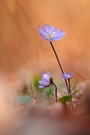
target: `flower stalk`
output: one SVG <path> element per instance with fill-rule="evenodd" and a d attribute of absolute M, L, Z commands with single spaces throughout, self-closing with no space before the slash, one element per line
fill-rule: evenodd
<path fill-rule="evenodd" d="M 68 84 L 69 94 L 73 94 L 71 92 L 71 82 L 69 78 L 68 80 Z M 71 100 L 70 104 L 73 110 L 73 105 L 72 100 Z"/>
<path fill-rule="evenodd" d="M 62 74 L 63 79 L 64 79 L 67 90 L 68 95 L 69 94 L 73 94 L 71 92 L 71 87 L 70 80 L 72 77 L 72 73 L 65 73 L 61 63 L 58 56 L 56 51 L 53 45 L 52 41 L 59 40 L 60 40 L 65 36 L 65 32 L 61 31 L 63 30 L 61 29 L 56 30 L 54 26 L 49 26 L 47 23 L 45 26 L 44 24 L 44 29 L 42 29 L 39 25 L 38 28 L 39 32 L 42 38 L 48 41 L 49 41 L 50 44 L 55 56 L 59 66 L 60 70 Z M 53 79 L 51 75 L 49 75 L 51 74 L 47 72 L 42 74 L 42 78 L 39 82 L 40 85 L 39 88 L 44 88 L 49 86 L 52 85 L 55 87 L 55 98 L 57 102 L 57 87 L 55 83 L 54 84 Z M 71 105 L 73 109 L 73 106 L 72 101 L 68 104 Z"/>
<path fill-rule="evenodd" d="M 63 76 L 64 72 L 64 71 L 60 61 L 54 47 L 51 41 L 50 40 L 50 44 L 52 48 L 56 58 L 59 65 L 60 69 L 62 73 Z M 65 79 L 64 79 L 67 90 L 67 92 L 69 92 L 67 80 Z"/>

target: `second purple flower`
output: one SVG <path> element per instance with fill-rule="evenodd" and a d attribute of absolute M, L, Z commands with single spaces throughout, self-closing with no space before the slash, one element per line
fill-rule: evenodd
<path fill-rule="evenodd" d="M 50 86 L 53 82 L 53 80 L 51 74 L 48 72 L 46 72 L 42 74 L 42 78 L 39 82 L 40 85 L 39 88 L 44 88 Z"/>

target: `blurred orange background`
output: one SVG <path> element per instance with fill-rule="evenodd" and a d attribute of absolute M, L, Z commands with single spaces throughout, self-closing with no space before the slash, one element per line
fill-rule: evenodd
<path fill-rule="evenodd" d="M 50 46 L 48 42 L 43 40 L 40 36 L 37 29 L 38 25 L 44 27 L 44 24 L 54 25 L 57 29 L 62 27 L 62 30 L 66 32 L 66 35 L 62 40 L 54 42 L 54 45 L 65 69 L 67 71 L 71 71 L 81 76 L 82 77 L 89 79 L 90 75 L 90 43 L 90 25 L 90 1 L 88 0 L 74 0 L 76 1 L 70 0 L 67 1 L 65 0 L 14 0 L 0 0 L 0 69 L 1 75 L 8 75 L 12 73 L 25 71 L 25 75 L 28 72 L 36 73 L 40 71 L 51 70 L 53 70 L 59 72 L 57 68 L 58 66 Z"/>
<path fill-rule="evenodd" d="M 35 74 L 47 70 L 53 72 L 53 71 L 59 73 L 58 65 L 51 48 L 48 42 L 42 39 L 39 34 L 37 29 L 38 25 L 44 27 L 44 24 L 54 25 L 57 29 L 62 28 L 63 31 L 66 32 L 66 36 L 62 40 L 54 42 L 54 45 L 64 67 L 66 71 L 70 71 L 84 79 L 89 81 L 90 73 L 90 17 L 90 0 L 0 0 L 0 100 L 0 123 L 3 121 L 7 123 L 8 126 L 8 120 L 12 121 L 11 116 L 12 110 L 12 106 L 10 98 L 13 94 L 10 90 L 14 90 L 20 87 L 23 82 L 25 78 L 29 78 Z"/>

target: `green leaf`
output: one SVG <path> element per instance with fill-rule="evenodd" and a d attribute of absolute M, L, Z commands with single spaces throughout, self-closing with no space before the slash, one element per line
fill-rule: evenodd
<path fill-rule="evenodd" d="M 63 96 L 60 98 L 59 99 L 60 102 L 64 104 L 71 101 L 72 99 L 72 95 L 66 95 L 64 96 Z"/>
<path fill-rule="evenodd" d="M 26 96 L 20 97 L 22 96 L 16 96 L 18 97 L 14 97 L 14 101 L 17 103 L 21 104 L 23 103 L 27 103 L 33 98 L 30 96 Z"/>
<path fill-rule="evenodd" d="M 47 96 L 47 97 L 51 97 L 53 94 L 52 88 L 50 87 L 47 88 L 46 87 L 44 91 Z"/>

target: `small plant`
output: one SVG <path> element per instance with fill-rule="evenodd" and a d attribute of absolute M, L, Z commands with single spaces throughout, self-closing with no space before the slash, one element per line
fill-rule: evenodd
<path fill-rule="evenodd" d="M 48 86 L 53 85 L 55 88 L 55 97 L 56 101 L 59 101 L 65 104 L 65 103 L 69 102 L 70 103 L 69 106 L 73 107 L 72 99 L 71 84 L 71 79 L 73 75 L 72 73 L 67 73 L 65 72 L 63 67 L 58 56 L 53 44 L 53 41 L 57 40 L 61 40 L 65 35 L 65 31 L 64 33 L 61 29 L 57 30 L 56 30 L 54 26 L 50 26 L 46 24 L 44 27 L 44 29 L 42 29 L 39 25 L 38 29 L 41 36 L 41 37 L 49 42 L 53 51 L 59 66 L 60 70 L 62 74 L 62 79 L 63 77 L 66 87 L 67 91 L 67 95 L 63 96 L 62 97 L 58 99 L 57 94 L 57 87 L 55 83 L 54 84 L 53 79 L 50 73 L 48 72 L 43 73 L 42 76 L 42 80 L 39 81 L 40 85 L 39 88 L 41 88 L 41 89 L 46 87 L 50 87 Z"/>
<path fill-rule="evenodd" d="M 46 24 L 43 30 L 39 25 L 38 30 L 42 38 L 48 41 L 51 47 L 55 57 L 59 66 L 60 71 L 62 74 L 62 79 L 64 82 L 65 87 L 65 91 L 66 91 L 63 96 L 58 96 L 58 88 L 52 76 L 49 72 L 44 72 L 42 73 L 42 77 L 40 76 L 36 76 L 34 79 L 34 88 L 37 90 L 35 94 L 33 90 L 32 89 L 32 84 L 31 87 L 27 85 L 24 85 L 22 89 L 22 92 L 25 97 L 26 95 L 26 98 L 22 98 L 22 100 L 19 101 L 22 101 L 23 100 L 23 102 L 27 102 L 27 101 L 31 96 L 34 100 L 37 96 L 38 97 L 39 94 L 36 95 L 38 96 L 34 95 L 39 92 L 39 93 L 43 95 L 43 91 L 45 92 L 48 97 L 50 97 L 54 95 L 55 99 L 56 102 L 62 102 L 60 103 L 64 104 L 68 103 L 69 107 L 73 108 L 73 98 L 76 93 L 79 93 L 78 90 L 77 90 L 73 87 L 72 89 L 71 84 L 71 80 L 73 76 L 73 73 L 71 72 L 67 73 L 67 71 L 66 73 L 62 65 L 57 53 L 53 44 L 53 41 L 57 40 L 61 40 L 65 35 L 65 31 L 64 33 L 61 29 L 57 30 L 56 30 L 54 26 L 50 26 Z M 54 94 L 53 93 L 52 88 L 54 88 Z M 61 89 L 60 82 L 59 84 L 59 85 Z"/>

